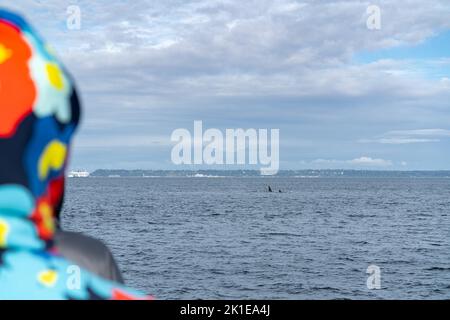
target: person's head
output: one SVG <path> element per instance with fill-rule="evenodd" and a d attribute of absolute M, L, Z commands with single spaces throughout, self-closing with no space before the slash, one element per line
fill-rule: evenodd
<path fill-rule="evenodd" d="M 0 248 L 8 245 L 8 234 L 13 235 L 15 223 L 11 216 L 25 218 L 33 222 L 39 239 L 47 245 L 51 241 L 54 229 L 54 216 L 60 208 L 64 189 L 64 180 L 71 139 L 80 119 L 80 107 L 75 88 L 70 76 L 48 47 L 31 27 L 19 16 L 0 9 L 0 218 L 2 218 L 0 228 Z M 28 202 L 28 208 L 19 214 L 15 213 L 14 205 L 19 207 Z M 20 200 L 24 203 L 15 203 L 12 199 Z"/>

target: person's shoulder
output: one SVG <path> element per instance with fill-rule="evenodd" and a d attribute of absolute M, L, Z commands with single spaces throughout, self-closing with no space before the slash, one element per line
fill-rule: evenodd
<path fill-rule="evenodd" d="M 108 247 L 100 240 L 84 234 L 82 233 L 67 231 L 58 230 L 55 234 L 54 239 L 57 245 L 70 246 L 80 246 L 94 250 L 105 251 L 109 252 Z"/>
<path fill-rule="evenodd" d="M 120 283 L 124 282 L 122 275 L 112 253 L 105 243 L 99 240 L 81 233 L 58 230 L 56 233 L 54 238 L 57 251 L 63 256 L 69 260 L 74 262 L 84 268 L 100 276 Z"/>

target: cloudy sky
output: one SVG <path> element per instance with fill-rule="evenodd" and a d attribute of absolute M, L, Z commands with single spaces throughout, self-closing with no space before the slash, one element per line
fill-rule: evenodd
<path fill-rule="evenodd" d="M 202 120 L 205 128 L 279 128 L 281 169 L 323 168 L 414 169 L 450 169 L 450 2 L 446 0 L 361 1 L 291 0 L 145 0 L 124 1 L 88 0 L 16 0 L 0 2 L 2 6 L 23 12 L 56 50 L 76 79 L 84 102 L 84 120 L 73 151 L 72 167 L 92 170 L 98 168 L 136 168 L 157 169 L 172 168 L 170 134 L 177 128 L 193 129 L 193 120 Z M 368 5 L 377 5 L 381 10 L 381 30 L 371 30 L 367 28 Z M 75 30 L 67 27 L 69 5 L 78 5 L 81 11 L 81 29 Z"/>

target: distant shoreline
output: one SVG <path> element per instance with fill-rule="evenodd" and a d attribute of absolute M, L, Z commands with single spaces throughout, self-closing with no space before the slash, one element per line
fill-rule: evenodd
<path fill-rule="evenodd" d="M 437 171 L 429 170 L 406 171 L 368 170 L 339 170 L 335 169 L 319 170 L 280 170 L 275 176 L 262 176 L 258 170 L 138 170 L 123 170 L 119 169 L 113 170 L 99 169 L 90 173 L 90 177 L 118 178 L 123 177 L 149 178 L 168 177 L 205 178 L 249 177 L 261 177 L 272 178 L 281 177 L 304 178 L 343 178 L 352 177 L 391 178 L 395 177 L 402 178 L 450 178 L 450 170 L 441 170 Z"/>

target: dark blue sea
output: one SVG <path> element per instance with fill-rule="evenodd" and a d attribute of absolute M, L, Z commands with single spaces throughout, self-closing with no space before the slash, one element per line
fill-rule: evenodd
<path fill-rule="evenodd" d="M 164 299 L 450 299 L 450 178 L 269 178 L 265 177 L 191 178 L 91 178 L 69 179 L 63 218 L 64 229 L 83 232 L 103 240 L 112 249 L 128 284 Z M 369 290 L 367 286 L 367 269 L 371 264 L 380 267 L 381 290 Z M 276 192 L 267 193 L 267 184 Z"/>

